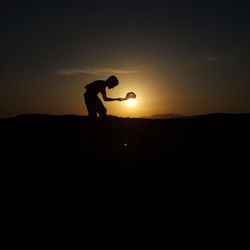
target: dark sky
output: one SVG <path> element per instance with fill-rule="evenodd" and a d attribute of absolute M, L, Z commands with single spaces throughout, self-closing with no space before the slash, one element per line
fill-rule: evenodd
<path fill-rule="evenodd" d="M 136 0 L 118 1 L 51 1 L 6 1 L 1 4 L 1 11 L 0 23 L 1 29 L 0 52 L 1 73 L 0 78 L 0 116 L 4 117 L 25 113 L 86 114 L 86 109 L 83 103 L 82 96 L 84 85 L 97 79 L 105 79 L 113 73 L 120 79 L 119 87 L 108 94 L 124 96 L 127 91 L 136 91 L 138 98 L 138 105 L 133 111 L 126 109 L 121 102 L 106 105 L 110 113 L 125 116 L 139 116 L 160 113 L 174 113 L 193 114 L 213 112 L 250 112 L 250 13 L 250 3 L 246 1 L 140 1 Z"/>

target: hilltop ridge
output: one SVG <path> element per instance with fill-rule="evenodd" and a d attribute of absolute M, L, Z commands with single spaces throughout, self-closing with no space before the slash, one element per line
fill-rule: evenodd
<path fill-rule="evenodd" d="M 1 223 L 1 231 L 16 231 L 21 237 L 21 241 L 41 249 L 49 245 L 61 249 L 71 249 L 73 244 L 75 249 L 101 249 L 106 239 L 111 241 L 122 249 L 130 249 L 131 245 L 138 248 L 154 249 L 157 243 L 169 241 L 168 246 L 174 248 L 176 243 L 181 250 L 193 242 L 208 237 L 214 241 L 220 240 L 222 235 L 228 239 L 245 239 L 248 234 L 248 211 L 249 203 L 246 199 L 249 195 L 249 153 L 248 144 L 250 140 L 250 114 L 210 114 L 185 118 L 162 119 L 118 118 L 92 120 L 82 116 L 67 115 L 61 116 L 34 114 L 0 120 L 0 133 L 2 146 L 1 165 L 0 171 L 2 196 L 1 203 L 6 211 L 17 211 L 19 215 L 9 215 L 7 220 Z M 184 240 L 188 232 L 192 232 L 189 244 Z M 179 238 L 177 243 L 171 240 Z M 239 233 L 235 235 L 236 228 Z M 202 240 L 203 244 L 208 242 Z"/>

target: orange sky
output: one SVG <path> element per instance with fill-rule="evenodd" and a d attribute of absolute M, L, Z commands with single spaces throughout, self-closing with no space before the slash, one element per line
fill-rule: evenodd
<path fill-rule="evenodd" d="M 125 117 L 138 117 L 169 113 L 190 115 L 219 112 L 241 113 L 250 112 L 250 79 L 249 70 L 250 36 L 248 31 L 250 24 L 249 1 L 218 1 L 214 2 L 160 1 L 125 1 L 121 8 L 120 1 L 81 1 L 73 4 L 69 1 L 60 1 L 60 3 L 44 0 L 39 5 L 35 3 L 25 3 L 16 0 L 3 3 L 0 19 L 1 27 L 0 52 L 0 118 L 30 113 L 87 115 L 83 99 L 84 85 L 97 80 L 104 80 L 111 75 L 116 75 L 120 81 L 120 85 L 106 93 L 111 97 L 124 97 L 127 92 L 134 91 L 137 96 L 137 105 L 133 108 L 128 108 L 124 102 L 104 102 L 109 114 Z"/>

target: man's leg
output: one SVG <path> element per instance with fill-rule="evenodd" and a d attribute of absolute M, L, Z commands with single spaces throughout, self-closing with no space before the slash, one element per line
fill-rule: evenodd
<path fill-rule="evenodd" d="M 107 110 L 99 98 L 98 97 L 97 106 L 97 113 L 99 113 L 100 117 L 105 117 L 107 113 Z"/>
<path fill-rule="evenodd" d="M 85 98 L 84 98 L 88 113 L 88 116 L 92 118 L 96 118 L 97 117 L 97 113 L 96 108 L 95 101 L 90 98 L 89 98 L 85 96 Z"/>

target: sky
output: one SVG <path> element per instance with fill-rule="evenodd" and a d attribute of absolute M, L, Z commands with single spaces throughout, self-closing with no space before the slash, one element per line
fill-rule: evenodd
<path fill-rule="evenodd" d="M 166 0 L 142 1 L 138 0 L 116 1 L 91 0 L 87 1 L 46 1 L 1 1 L 0 30 L 0 118 L 32 113 L 63 115 L 67 114 L 80 115 L 88 115 L 83 99 L 84 85 L 97 80 L 105 80 L 111 75 L 117 75 L 120 84 L 113 89 L 107 89 L 108 97 L 125 97 L 126 93 L 132 91 L 137 94 L 137 104 L 132 109 L 124 102 L 104 102 L 109 114 L 124 117 L 142 117 L 169 113 L 191 115 L 219 112 L 242 113 L 250 112 L 250 2 L 238 0 L 196 1 Z"/>

